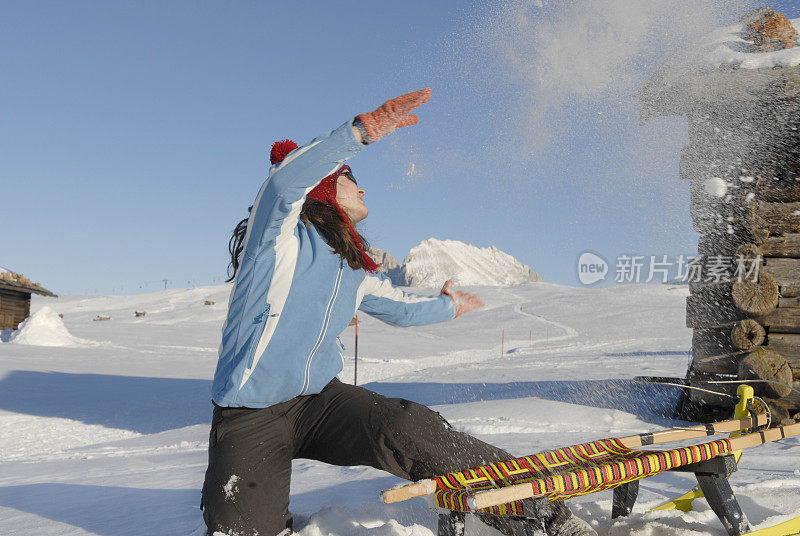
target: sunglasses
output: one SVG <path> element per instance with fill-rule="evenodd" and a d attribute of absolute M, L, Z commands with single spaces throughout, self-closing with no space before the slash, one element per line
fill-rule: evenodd
<path fill-rule="evenodd" d="M 344 176 L 351 180 L 353 183 L 357 185 L 357 182 L 351 170 L 347 169 L 344 169 L 339 173 L 337 177 L 340 176 Z"/>

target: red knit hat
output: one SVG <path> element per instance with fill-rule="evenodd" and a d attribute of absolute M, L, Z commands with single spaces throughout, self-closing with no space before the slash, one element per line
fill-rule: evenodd
<path fill-rule="evenodd" d="M 308 193 L 307 197 L 334 207 L 347 226 L 361 254 L 362 265 L 367 272 L 376 272 L 380 266 L 366 253 L 358 235 L 349 219 L 336 200 L 337 184 L 338 176 L 345 171 L 352 172 L 351 168 L 347 164 L 342 166 L 321 180 L 319 184 Z M 291 140 L 286 139 L 274 142 L 270 154 L 270 160 L 273 165 L 283 161 L 288 154 L 299 146 Z"/>

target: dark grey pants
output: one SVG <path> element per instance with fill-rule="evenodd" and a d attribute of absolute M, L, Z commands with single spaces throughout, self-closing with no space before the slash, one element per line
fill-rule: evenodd
<path fill-rule="evenodd" d="M 215 407 L 209 441 L 209 463 L 203 488 L 204 518 L 210 533 L 217 531 L 238 534 L 272 536 L 292 526 L 292 517 L 288 509 L 292 458 L 306 458 L 342 466 L 367 465 L 413 481 L 513 457 L 508 453 L 454 429 L 437 413 L 422 405 L 402 399 L 385 397 L 366 389 L 342 383 L 334 378 L 319 394 L 303 396 L 263 409 Z M 563 503 L 555 503 L 544 516 L 549 525 L 553 518 L 563 519 L 571 515 Z M 482 516 L 483 520 L 506 533 L 514 532 L 503 517 Z"/>

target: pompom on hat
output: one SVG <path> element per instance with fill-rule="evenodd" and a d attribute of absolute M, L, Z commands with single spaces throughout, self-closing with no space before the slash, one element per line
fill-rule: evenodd
<path fill-rule="evenodd" d="M 286 139 L 275 142 L 272 146 L 270 153 L 270 161 L 272 165 L 282 162 L 289 153 L 298 148 L 297 144 L 291 140 Z"/>
<path fill-rule="evenodd" d="M 319 184 L 308 193 L 307 197 L 334 207 L 347 226 L 361 254 L 362 265 L 367 272 L 373 273 L 377 271 L 380 266 L 366 253 L 360 239 L 351 222 L 336 200 L 337 184 L 338 176 L 345 171 L 352 171 L 348 165 L 342 165 L 341 167 L 321 180 Z M 289 153 L 299 147 L 293 140 L 285 139 L 274 142 L 270 152 L 270 161 L 273 165 L 282 162 Z"/>

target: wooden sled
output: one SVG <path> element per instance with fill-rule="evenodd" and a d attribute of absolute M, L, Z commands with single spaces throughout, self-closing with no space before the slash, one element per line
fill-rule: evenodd
<path fill-rule="evenodd" d="M 441 512 L 439 519 L 439 536 L 463 536 L 465 514 L 471 512 L 524 518 L 526 505 L 533 501 L 555 501 L 604 490 L 613 490 L 612 518 L 629 515 L 637 498 L 640 480 L 667 471 L 692 472 L 697 479 L 698 487 L 679 498 L 654 508 L 690 510 L 693 499 L 704 497 L 730 535 L 788 536 L 800 533 L 800 517 L 753 532 L 728 482 L 729 475 L 736 471 L 741 450 L 800 434 L 800 423 L 771 429 L 757 430 L 768 424 L 767 415 L 752 412 L 753 389 L 744 384 L 737 390 L 740 398 L 732 420 L 716 423 L 635 435 L 619 439 L 607 439 L 563 448 L 438 476 L 381 492 L 382 502 L 391 503 L 427 495 Z M 729 438 L 664 451 L 632 450 L 639 447 L 721 434 L 730 433 Z"/>

